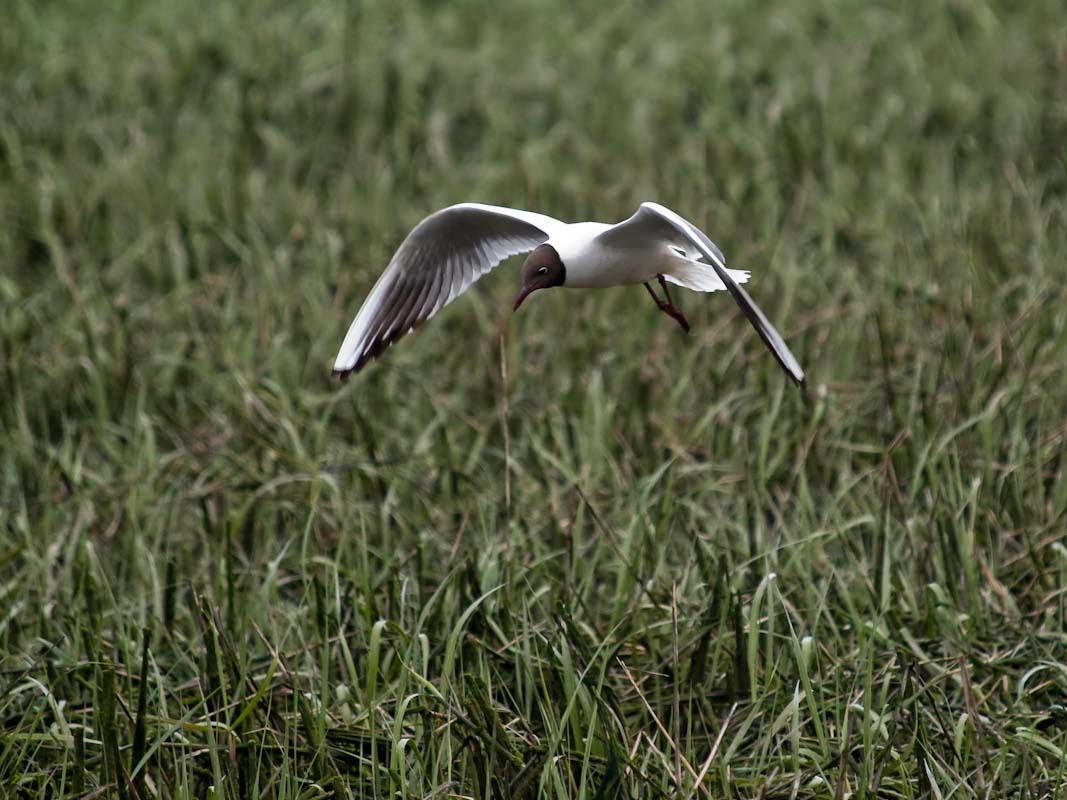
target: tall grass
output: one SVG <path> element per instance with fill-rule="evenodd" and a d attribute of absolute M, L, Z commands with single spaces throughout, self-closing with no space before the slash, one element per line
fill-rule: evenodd
<path fill-rule="evenodd" d="M 0 784 L 10 796 L 291 797 L 1064 798 L 1067 794 L 1067 494 L 1064 409 L 1067 404 L 1067 20 L 1059 3 L 714 3 L 351 3 L 7 2 L 0 35 Z M 430 210 L 465 199 L 529 207 L 566 219 L 619 220 L 652 198 L 704 225 L 735 266 L 753 270 L 750 288 L 808 369 L 810 393 L 794 391 L 726 296 L 680 297 L 695 332 L 687 338 L 637 290 L 542 293 L 511 318 L 516 271 L 509 262 L 365 373 L 342 385 L 329 379 L 330 360 L 356 308 L 403 234 Z"/>

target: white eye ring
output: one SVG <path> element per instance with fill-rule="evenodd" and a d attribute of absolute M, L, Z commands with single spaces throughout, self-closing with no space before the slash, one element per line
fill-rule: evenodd
<path fill-rule="evenodd" d="M 548 270 L 547 266 L 543 266 L 537 270 L 537 274 L 539 275 L 543 275 L 547 274 Z"/>

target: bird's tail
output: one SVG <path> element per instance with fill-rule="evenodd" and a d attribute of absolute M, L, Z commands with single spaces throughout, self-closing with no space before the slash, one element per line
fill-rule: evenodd
<path fill-rule="evenodd" d="M 664 276 L 670 282 L 691 290 L 705 292 L 723 291 L 726 287 L 709 264 L 703 262 L 672 255 L 668 259 Z M 750 275 L 749 271 L 728 269 L 729 273 L 737 283 L 742 284 L 749 280 Z"/>

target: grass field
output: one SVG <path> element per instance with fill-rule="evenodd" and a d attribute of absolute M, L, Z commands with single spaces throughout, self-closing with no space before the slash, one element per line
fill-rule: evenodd
<path fill-rule="evenodd" d="M 664 2 L 232 3 L 6 0 L 0 43 L 0 796 L 468 798 L 1067 798 L 1067 16 L 1061 2 Z M 645 199 L 663 202 L 707 228 L 809 371 L 809 391 L 793 388 L 727 295 L 680 294 L 695 331 L 688 338 L 637 289 L 538 293 L 512 318 L 518 259 L 508 263 L 350 382 L 330 379 L 331 360 L 361 300 L 405 232 L 429 211 L 465 199 L 521 206 L 569 219 L 621 220 Z"/>

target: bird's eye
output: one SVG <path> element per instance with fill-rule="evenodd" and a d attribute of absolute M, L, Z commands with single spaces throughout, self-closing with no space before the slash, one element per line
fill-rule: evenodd
<path fill-rule="evenodd" d="M 537 274 L 539 275 L 543 275 L 547 274 L 548 270 L 547 266 L 543 266 L 537 270 Z"/>

